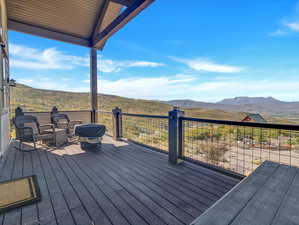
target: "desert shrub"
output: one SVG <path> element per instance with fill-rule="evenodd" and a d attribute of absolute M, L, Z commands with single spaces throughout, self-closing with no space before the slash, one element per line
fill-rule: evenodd
<path fill-rule="evenodd" d="M 218 165 L 220 161 L 221 162 L 225 162 L 226 161 L 225 156 L 225 154 L 228 150 L 227 146 L 225 144 L 209 143 L 200 143 L 199 146 L 200 151 L 203 155 L 206 161 L 212 164 Z"/>

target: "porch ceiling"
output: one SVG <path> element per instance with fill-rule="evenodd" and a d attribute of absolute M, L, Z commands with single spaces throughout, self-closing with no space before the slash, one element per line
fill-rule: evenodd
<path fill-rule="evenodd" d="M 116 31 L 112 28 L 108 30 L 106 28 L 110 25 L 118 25 L 114 20 L 120 16 L 122 8 L 127 7 L 125 11 L 130 12 L 131 15 L 137 15 L 136 9 L 140 7 L 144 8 L 144 3 L 151 3 L 153 0 L 62 0 L 7 0 L 8 22 L 8 28 L 14 30 L 53 39 L 90 47 L 102 48 L 106 40 Z M 125 21 L 117 21 L 119 23 Z M 103 35 L 103 31 L 105 31 L 105 35 Z M 110 36 L 106 34 L 110 32 Z"/>

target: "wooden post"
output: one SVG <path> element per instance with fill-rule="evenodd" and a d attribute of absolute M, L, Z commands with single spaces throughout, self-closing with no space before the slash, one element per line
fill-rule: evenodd
<path fill-rule="evenodd" d="M 180 154 L 182 154 L 183 144 L 183 126 L 181 121 L 179 118 L 183 116 L 184 112 L 179 110 L 175 107 L 173 110 L 169 112 L 169 134 L 168 138 L 169 154 L 169 162 L 172 164 L 177 164 L 181 162 L 182 162 L 179 158 Z"/>
<path fill-rule="evenodd" d="M 122 136 L 122 117 L 121 113 L 122 113 L 121 109 L 117 107 L 116 107 L 112 110 L 113 116 L 113 138 L 116 140 L 120 140 Z"/>
<path fill-rule="evenodd" d="M 90 51 L 90 83 L 91 101 L 91 122 L 93 123 L 97 123 L 98 121 L 97 117 L 98 101 L 97 79 L 97 49 L 95 48 L 91 48 Z"/>

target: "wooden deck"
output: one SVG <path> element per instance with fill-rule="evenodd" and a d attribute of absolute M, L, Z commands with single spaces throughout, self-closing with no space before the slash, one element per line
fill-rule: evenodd
<path fill-rule="evenodd" d="M 177 166 L 169 165 L 167 155 L 162 153 L 155 152 L 143 147 L 130 143 L 113 141 L 110 137 L 105 137 L 101 150 L 96 153 L 82 151 L 77 144 L 71 145 L 58 149 L 40 149 L 34 152 L 24 153 L 12 148 L 7 155 L 6 159 L 0 164 L 1 181 L 33 174 L 37 174 L 42 196 L 42 201 L 36 204 L 16 209 L 0 216 L 0 224 L 5 225 L 23 224 L 30 225 L 36 224 L 85 225 L 93 224 L 108 225 L 126 225 L 130 224 L 137 225 L 158 225 L 162 224 L 175 225 L 189 224 L 240 181 L 235 179 L 202 167 L 187 163 Z"/>

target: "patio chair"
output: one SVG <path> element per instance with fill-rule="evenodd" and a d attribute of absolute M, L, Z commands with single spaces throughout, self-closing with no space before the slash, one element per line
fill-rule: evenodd
<path fill-rule="evenodd" d="M 13 118 L 13 122 L 16 129 L 16 139 L 19 140 L 19 146 L 18 150 L 25 151 L 33 151 L 37 149 L 36 146 L 36 142 L 41 141 L 50 141 L 54 142 L 55 136 L 55 130 L 53 125 L 51 124 L 44 125 L 40 125 L 36 117 L 29 115 L 20 115 Z M 22 149 L 22 143 L 25 142 L 29 142 L 34 144 L 34 148 L 29 150 Z"/>
<path fill-rule="evenodd" d="M 54 123 L 55 128 L 62 129 L 66 129 L 68 136 L 71 137 L 73 136 L 75 126 L 83 123 L 82 122 L 81 120 L 70 120 L 67 114 L 63 114 L 58 112 L 58 110 L 55 106 L 52 108 L 51 115 L 51 121 L 53 125 Z"/>

